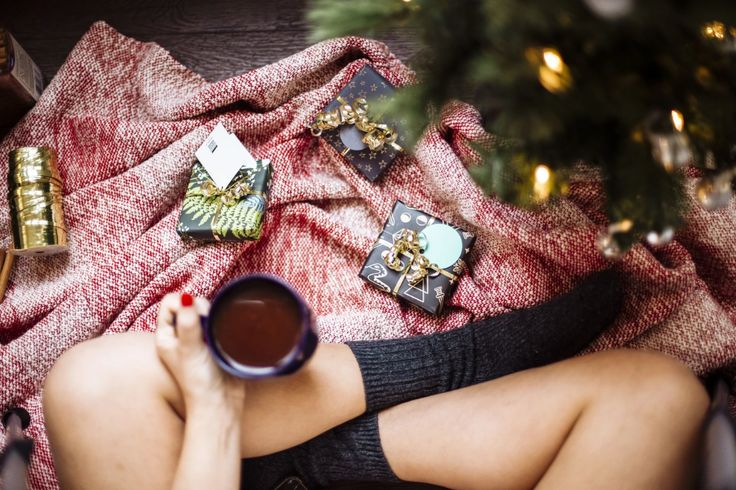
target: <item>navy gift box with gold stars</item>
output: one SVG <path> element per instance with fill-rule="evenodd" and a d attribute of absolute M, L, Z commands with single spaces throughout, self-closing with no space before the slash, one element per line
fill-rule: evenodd
<path fill-rule="evenodd" d="M 403 150 L 402 146 L 404 138 L 395 122 L 388 120 L 374 110 L 376 105 L 391 101 L 395 92 L 394 87 L 370 66 L 366 64 L 340 92 L 338 96 L 319 113 L 311 126 L 312 134 L 322 137 L 367 178 L 374 182 Z"/>

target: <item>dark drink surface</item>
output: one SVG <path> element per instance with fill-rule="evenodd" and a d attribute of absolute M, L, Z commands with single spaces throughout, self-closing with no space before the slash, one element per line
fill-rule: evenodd
<path fill-rule="evenodd" d="M 300 339 L 303 319 L 300 307 L 296 300 L 287 289 L 274 282 L 265 280 L 253 280 L 230 290 L 218 302 L 216 310 L 210 313 L 213 335 L 220 349 L 230 360 L 243 365 L 255 367 L 267 367 L 274 366 L 291 352 Z"/>

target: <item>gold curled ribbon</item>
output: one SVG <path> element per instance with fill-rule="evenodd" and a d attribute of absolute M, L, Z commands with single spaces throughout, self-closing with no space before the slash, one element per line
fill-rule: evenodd
<path fill-rule="evenodd" d="M 386 124 L 371 120 L 368 113 L 369 108 L 367 100 L 362 97 L 355 99 L 352 104 L 348 102 L 339 95 L 336 99 L 340 104 L 335 110 L 318 113 L 310 128 L 312 135 L 320 136 L 323 131 L 333 130 L 345 125 L 353 125 L 364 134 L 362 140 L 372 152 L 379 151 L 387 145 L 397 151 L 403 151 L 402 147 L 396 143 L 399 134 Z"/>
<path fill-rule="evenodd" d="M 249 195 L 264 195 L 260 192 L 254 192 L 251 187 L 246 183 L 251 175 L 247 174 L 230 184 L 226 189 L 220 189 L 209 179 L 204 182 L 200 185 L 199 189 L 194 192 L 193 195 L 200 195 L 207 198 L 218 197 L 217 202 L 217 206 L 210 225 L 213 233 L 213 237 L 219 242 L 221 238 L 218 234 L 216 225 L 220 215 L 223 206 L 229 207 L 234 205 L 243 198 Z"/>
<path fill-rule="evenodd" d="M 453 283 L 458 281 L 458 276 L 445 270 L 430 262 L 421 252 L 420 242 L 418 232 L 403 227 L 394 238 L 394 242 L 390 243 L 380 238 L 378 242 L 390 248 L 384 251 L 381 255 L 387 267 L 402 274 L 393 290 L 393 294 L 397 296 L 400 285 L 406 280 L 410 285 L 415 286 L 430 274 L 430 270 L 445 276 Z M 409 259 L 406 264 L 401 260 L 402 256 Z"/>

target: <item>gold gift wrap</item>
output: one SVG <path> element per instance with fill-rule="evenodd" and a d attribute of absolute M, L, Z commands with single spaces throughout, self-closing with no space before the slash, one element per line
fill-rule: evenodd
<path fill-rule="evenodd" d="M 58 253 L 67 249 L 67 235 L 62 206 L 62 183 L 57 164 L 57 155 L 53 149 L 46 147 L 23 147 L 11 151 L 9 155 L 8 192 L 13 240 L 13 255 L 34 255 Z"/>

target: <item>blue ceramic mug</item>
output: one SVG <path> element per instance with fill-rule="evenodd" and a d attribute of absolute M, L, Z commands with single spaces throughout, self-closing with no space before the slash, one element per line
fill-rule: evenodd
<path fill-rule="evenodd" d="M 253 379 L 290 374 L 299 369 L 315 351 L 318 341 L 313 325 L 312 315 L 306 303 L 296 290 L 282 279 L 273 275 L 260 273 L 243 276 L 232 281 L 218 291 L 212 301 L 209 315 L 201 318 L 204 338 L 215 360 L 224 371 L 241 378 Z"/>

